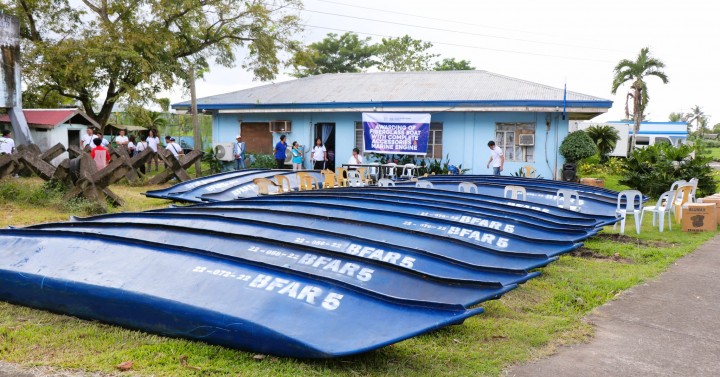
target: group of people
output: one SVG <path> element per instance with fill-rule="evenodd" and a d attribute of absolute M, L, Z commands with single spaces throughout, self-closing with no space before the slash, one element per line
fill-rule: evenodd
<path fill-rule="evenodd" d="M 152 149 L 153 154 L 147 165 L 147 171 L 144 165 L 139 168 L 140 172 L 144 174 L 148 171 L 152 171 L 153 162 L 155 166 L 155 171 L 159 171 L 159 158 L 157 154 L 159 148 L 163 147 L 155 129 L 148 130 L 148 135 L 141 135 L 138 142 L 135 135 L 126 136 L 125 130 L 120 130 L 119 135 L 115 137 L 115 143 L 117 147 L 126 149 L 131 158 L 147 149 Z M 89 146 L 91 155 L 96 164 L 98 170 L 104 168 L 109 164 L 111 157 L 108 149 L 109 141 L 103 137 L 102 133 L 92 127 L 88 127 L 80 142 L 81 149 Z M 172 153 L 173 156 L 178 159 L 184 155 L 183 149 L 176 141 L 174 137 L 166 136 L 164 148 Z"/>
<path fill-rule="evenodd" d="M 291 161 L 294 171 L 302 170 L 305 159 L 304 153 L 310 153 L 313 169 L 318 170 L 322 170 L 327 168 L 330 153 L 326 148 L 323 143 L 322 139 L 318 137 L 315 141 L 315 144 L 310 151 L 304 152 L 297 141 L 293 141 L 291 145 Z M 277 165 L 277 169 L 284 169 L 287 152 L 287 144 L 285 135 L 281 135 L 279 141 L 275 146 L 273 152 Z M 349 162 L 362 164 L 362 157 L 359 153 L 359 149 L 353 148 L 353 156 L 350 161 L 358 161 L 360 162 Z"/>

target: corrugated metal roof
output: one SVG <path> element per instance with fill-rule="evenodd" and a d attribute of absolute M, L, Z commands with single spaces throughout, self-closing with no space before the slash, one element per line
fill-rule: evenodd
<path fill-rule="evenodd" d="M 484 71 L 423 71 L 421 72 L 386 72 L 325 74 L 278 83 L 202 98 L 197 101 L 201 108 L 214 105 L 238 105 L 251 106 L 301 104 L 324 105 L 322 104 L 393 102 L 407 103 L 448 102 L 556 101 L 563 101 L 564 90 L 528 81 Z M 612 101 L 588 95 L 567 91 L 568 106 L 573 102 L 588 102 L 597 107 L 610 107 Z M 178 107 L 188 107 L 189 101 L 174 105 Z"/>
<path fill-rule="evenodd" d="M 84 113 L 77 109 L 24 109 L 23 112 L 30 127 L 41 128 L 52 128 L 65 123 L 71 120 L 76 123 L 92 125 L 98 128 L 98 124 Z M 8 114 L 0 115 L 0 123 L 10 123 L 10 119 Z"/>

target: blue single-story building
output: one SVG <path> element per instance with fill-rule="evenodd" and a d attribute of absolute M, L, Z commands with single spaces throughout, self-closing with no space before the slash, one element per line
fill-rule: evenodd
<path fill-rule="evenodd" d="M 422 72 L 386 72 L 325 74 L 257 87 L 198 99 L 198 109 L 213 116 L 213 139 L 215 143 L 233 143 L 237 134 L 241 134 L 250 153 L 270 153 L 281 135 L 285 134 L 290 145 L 294 140 L 309 148 L 316 137 L 322 137 L 337 166 L 346 163 L 354 147 L 363 148 L 362 112 L 431 113 L 431 125 L 427 159 L 445 159 L 448 155 L 451 163 L 469 169 L 471 174 L 487 174 L 491 172 L 486 166 L 489 156 L 488 141 L 493 140 L 505 151 L 506 163 L 503 174 L 510 174 L 529 164 L 544 178 L 557 177 L 564 161 L 558 152 L 559 144 L 568 133 L 568 120 L 588 120 L 608 111 L 613 101 L 484 71 L 426 71 Z M 190 102 L 182 102 L 172 106 L 180 111 L 189 109 Z M 304 168 L 310 168 L 309 157 Z"/>

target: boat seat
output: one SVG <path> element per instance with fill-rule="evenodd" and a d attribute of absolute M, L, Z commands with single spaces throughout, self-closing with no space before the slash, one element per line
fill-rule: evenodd
<path fill-rule="evenodd" d="M 633 215 L 635 222 L 637 234 L 640 234 L 640 229 L 641 225 L 639 217 L 641 216 L 642 202 L 642 193 L 637 190 L 623 190 L 618 195 L 616 211 L 616 216 L 621 217 L 620 226 L 620 233 L 624 234 L 626 218 L 629 215 Z M 613 230 L 615 230 L 617 223 L 613 224 Z"/>
<path fill-rule="evenodd" d="M 460 182 L 458 186 L 458 191 L 460 192 L 473 193 L 478 194 L 478 188 L 476 184 L 469 182 Z"/>
<path fill-rule="evenodd" d="M 395 182 L 389 179 L 383 178 L 378 181 L 377 186 L 382 187 L 395 187 Z"/>
<path fill-rule="evenodd" d="M 504 189 L 504 197 L 508 199 L 508 193 L 511 193 L 510 194 L 509 198 L 513 199 L 526 201 L 527 199 L 526 189 L 524 187 L 515 185 L 507 185 Z M 522 196 L 522 199 L 520 199 L 520 196 Z"/>
<path fill-rule="evenodd" d="M 577 212 L 581 211 L 580 196 L 578 191 L 569 189 L 559 189 L 556 194 L 556 206 L 560 208 L 567 209 Z"/>
<path fill-rule="evenodd" d="M 421 180 L 423 181 L 417 181 L 415 188 L 425 188 L 432 189 L 433 187 L 433 186 L 432 182 L 425 180 Z"/>

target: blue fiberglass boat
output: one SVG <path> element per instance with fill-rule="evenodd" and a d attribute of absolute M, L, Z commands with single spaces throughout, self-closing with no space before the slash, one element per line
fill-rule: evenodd
<path fill-rule="evenodd" d="M 175 194 L 180 194 L 202 186 L 208 185 L 216 182 L 244 176 L 249 177 L 262 171 L 266 171 L 270 169 L 245 169 L 247 170 L 239 171 L 226 172 L 194 179 L 179 183 L 167 188 L 163 189 L 147 191 L 144 195 L 148 197 L 162 199 L 169 199 L 168 195 Z"/>
<path fill-rule="evenodd" d="M 0 299 L 12 303 L 49 310 L 174 337 L 183 337 L 261 353 L 306 358 L 322 358 L 350 355 L 378 348 L 428 331 L 459 322 L 482 312 L 481 308 L 468 310 L 461 306 L 401 299 L 346 284 L 338 284 L 320 276 L 197 249 L 135 241 L 124 238 L 70 232 L 19 229 L 0 231 L 0 244 L 5 246 L 0 254 Z"/>

